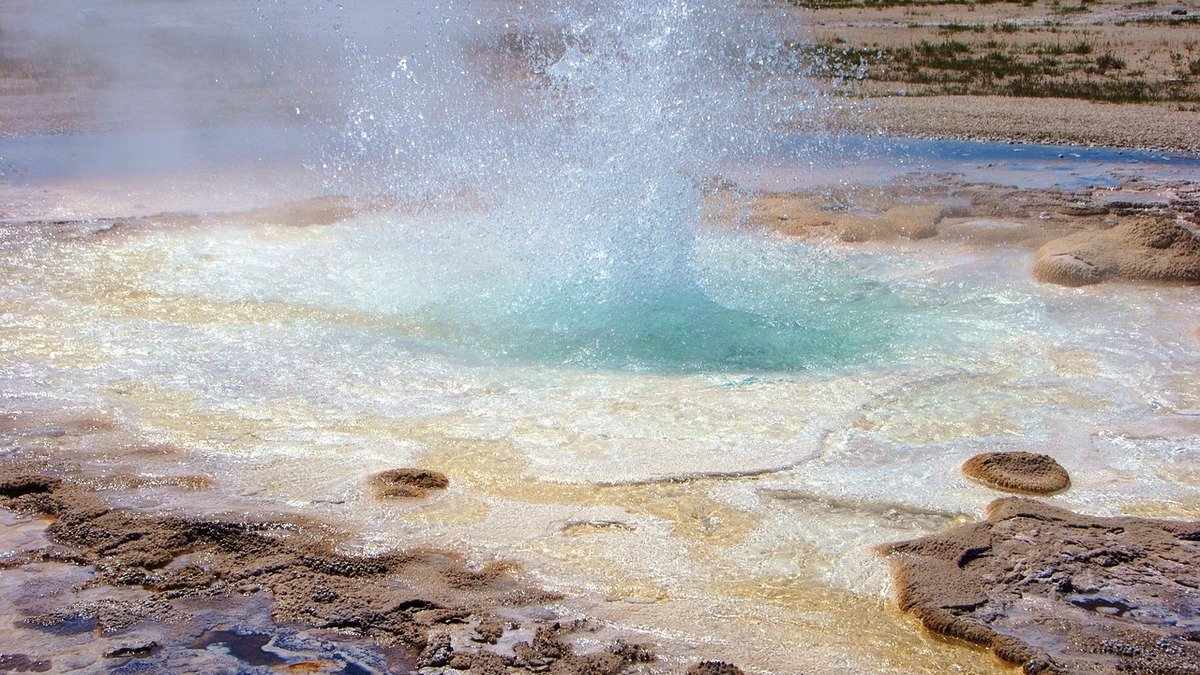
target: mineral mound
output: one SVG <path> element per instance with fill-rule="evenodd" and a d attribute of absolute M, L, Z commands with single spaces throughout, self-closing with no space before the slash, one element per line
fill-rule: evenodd
<path fill-rule="evenodd" d="M 1114 278 L 1139 281 L 1174 282 L 1200 282 L 1200 237 L 1174 221 L 1150 216 L 1143 216 L 1131 219 L 1106 230 L 1080 232 L 1047 242 L 1037 251 L 1033 272 L 1034 277 L 1040 281 L 1068 286 L 1083 286 Z"/>
<path fill-rule="evenodd" d="M 1066 489 L 1070 484 L 1069 474 L 1057 461 L 1046 455 L 1022 452 L 1001 452 L 976 455 L 968 460 L 962 467 L 964 474 L 993 488 L 1008 491 L 1045 495 L 1052 494 Z"/>
<path fill-rule="evenodd" d="M 929 630 L 982 645 L 1004 660 L 1021 665 L 1026 673 L 1154 673 L 1164 675 L 1200 675 L 1200 522 L 1167 521 L 1127 517 L 1103 518 L 1085 516 L 1025 498 L 1008 497 L 994 501 L 987 509 L 987 520 L 926 537 L 882 546 L 880 552 L 890 555 L 899 607 L 916 615 Z"/>
<path fill-rule="evenodd" d="M 423 498 L 432 490 L 443 490 L 449 486 L 449 480 L 444 474 L 435 471 L 415 468 L 401 468 L 381 472 L 371 476 L 370 481 L 375 490 L 376 498 Z"/>

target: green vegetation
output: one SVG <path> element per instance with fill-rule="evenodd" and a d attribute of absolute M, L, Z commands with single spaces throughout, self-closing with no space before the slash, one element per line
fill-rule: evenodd
<path fill-rule="evenodd" d="M 940 34 L 950 34 L 962 32 L 968 32 L 983 33 L 987 29 L 981 24 L 966 24 L 953 22 L 951 23 L 941 24 L 937 27 Z"/>
<path fill-rule="evenodd" d="M 1032 0 L 787 0 L 790 5 L 807 9 L 879 8 L 896 7 L 922 7 L 952 5 L 964 5 L 968 6 L 1006 3 L 1027 6 L 1032 4 Z"/>
<path fill-rule="evenodd" d="M 1085 13 L 1091 11 L 1088 5 L 1088 0 L 1080 0 L 1080 4 L 1076 5 L 1062 6 L 1058 0 L 1052 0 L 1052 13 L 1059 14 Z"/>
<path fill-rule="evenodd" d="M 864 49 L 838 44 L 794 46 L 819 65 L 812 69 L 812 75 L 855 78 L 918 85 L 904 88 L 915 93 L 1004 95 L 1028 97 L 1062 97 L 1111 102 L 1200 101 L 1200 59 L 1179 53 L 1172 56 L 1176 77 L 1163 81 L 1148 80 L 1143 71 L 1130 70 L 1126 61 L 1110 51 L 1098 52 L 1090 42 L 1082 41 L 1068 44 L 1034 42 L 1015 45 L 993 38 L 984 42 L 971 43 L 955 39 L 936 41 L 921 40 L 906 48 Z"/>
<path fill-rule="evenodd" d="M 1086 72 L 1097 74 L 1105 74 L 1110 70 L 1122 70 L 1126 68 L 1126 62 L 1110 53 L 1105 53 L 1095 59 L 1093 64 Z"/>
<path fill-rule="evenodd" d="M 1141 24 L 1152 25 L 1168 25 L 1175 26 L 1179 25 L 1200 24 L 1200 15 L 1189 15 L 1179 16 L 1171 15 L 1169 16 L 1149 16 L 1117 21 L 1112 25 L 1119 26 L 1126 26 L 1132 24 L 1137 25 Z"/>

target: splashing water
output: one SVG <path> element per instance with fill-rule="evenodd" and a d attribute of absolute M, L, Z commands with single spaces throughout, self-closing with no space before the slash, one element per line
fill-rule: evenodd
<path fill-rule="evenodd" d="M 193 474 L 215 478 L 211 492 L 138 490 L 121 497 L 138 508 L 209 512 L 290 507 L 354 533 L 349 553 L 449 545 L 474 560 L 513 559 L 562 596 L 566 611 L 620 628 L 651 627 L 665 659 L 722 659 L 758 672 L 1003 672 L 990 656 L 930 639 L 885 605 L 889 572 L 872 547 L 977 518 L 994 493 L 962 478 L 957 466 L 978 451 L 1049 452 L 1071 468 L 1073 488 L 1054 500 L 1077 511 L 1191 517 L 1200 514 L 1194 288 L 1121 285 L 1083 290 L 1038 285 L 1028 275 L 1029 250 L 941 245 L 831 246 L 713 226 L 704 213 L 709 182 L 728 158 L 763 149 L 775 124 L 822 111 L 763 11 L 705 2 L 484 3 L 337 9 L 322 2 L 324 23 L 303 21 L 296 3 L 262 0 L 273 29 L 293 31 L 277 61 L 303 80 L 303 49 L 337 41 L 312 59 L 351 65 L 358 78 L 336 102 L 349 121 L 325 157 L 333 189 L 357 197 L 358 217 L 325 225 L 327 198 L 294 202 L 313 193 L 223 196 L 213 185 L 259 190 L 240 170 L 204 171 L 187 208 L 161 182 L 47 185 L 65 197 L 55 210 L 29 207 L 39 220 L 0 228 L 0 362 L 5 402 L 29 420 L 15 442 L 43 449 L 58 465 L 142 476 Z M 421 466 L 452 476 L 447 493 L 420 503 L 377 502 L 369 495 L 369 474 L 398 466 Z M 96 654 L 94 634 L 72 642 L 8 621 L 2 641 L 27 653 Z M 98 411 L 132 430 L 82 434 L 40 410 Z M 207 21 L 216 5 L 231 12 L 217 33 L 245 23 L 236 0 L 151 4 Z M 293 171 L 290 155 L 267 167 L 255 156 L 253 179 Z M 39 595 L 42 585 L 18 581 L 0 592 Z M 324 98 L 297 106 L 315 120 Z M 35 138 L 28 156 L 49 155 Z"/>
<path fill-rule="evenodd" d="M 387 234 L 404 241 L 391 262 L 411 285 L 439 289 L 427 305 L 404 309 L 404 322 L 441 326 L 441 339 L 489 354 L 592 366 L 680 369 L 790 369 L 832 362 L 863 350 L 862 310 L 820 307 L 796 295 L 794 306 L 772 301 L 779 311 L 763 311 L 760 296 L 782 292 L 752 278 L 730 280 L 737 288 L 716 288 L 698 253 L 714 235 L 699 228 L 705 187 L 730 155 L 764 143 L 769 129 L 784 119 L 795 119 L 813 99 L 801 77 L 778 78 L 780 69 L 796 72 L 767 12 L 750 13 L 736 3 L 610 0 L 602 2 L 554 2 L 478 13 L 449 5 L 433 38 L 417 53 L 376 55 L 361 47 L 352 48 L 357 71 L 346 138 L 330 163 L 340 188 L 370 193 L 422 218 L 393 217 Z M 431 260 L 455 273 L 422 277 L 408 255 Z"/>

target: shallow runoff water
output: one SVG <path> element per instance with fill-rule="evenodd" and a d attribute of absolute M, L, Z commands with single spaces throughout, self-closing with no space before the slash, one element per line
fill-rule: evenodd
<path fill-rule="evenodd" d="M 447 3 L 418 11 L 259 4 L 255 34 L 273 68 L 301 58 L 292 41 L 324 36 L 315 71 L 329 58 L 345 76 L 313 95 L 319 114 L 286 99 L 287 122 L 239 119 L 225 126 L 0 140 L 5 223 L 0 230 L 0 381 L 10 409 L 102 410 L 149 439 L 184 449 L 188 471 L 211 474 L 219 489 L 169 507 L 215 511 L 236 494 L 238 507 L 301 510 L 353 533 L 345 548 L 367 554 L 418 543 L 461 550 L 474 560 L 515 559 L 542 585 L 564 593 L 563 612 L 585 614 L 664 644 L 663 673 L 690 659 L 723 659 L 762 673 L 1008 673 L 988 655 L 929 637 L 889 603 L 890 573 L 872 547 L 974 520 L 997 494 L 964 478 L 957 467 L 979 451 L 1020 450 L 1052 454 L 1072 472 L 1073 488 L 1051 501 L 1089 513 L 1200 518 L 1200 384 L 1193 288 L 1122 285 L 1070 290 L 1031 281 L 1029 251 L 829 245 L 704 224 L 705 187 L 747 173 L 751 157 L 772 158 L 757 180 L 813 182 L 815 162 L 829 161 L 824 180 L 872 182 L 888 170 L 954 170 L 987 179 L 1109 186 L 1157 159 L 1025 147 L 1046 169 L 991 157 L 994 146 L 955 145 L 952 151 L 829 154 L 847 143 L 816 135 L 802 148 L 777 125 L 818 119 L 825 95 L 808 85 L 786 53 L 782 19 L 735 3 L 607 0 L 595 2 Z M 419 503 L 378 503 L 365 484 L 369 474 L 403 465 L 441 470 L 452 480 L 447 492 Z M 213 0 L 207 19 L 175 2 L 153 5 L 177 26 L 237 25 L 235 4 Z M 346 194 L 362 207 L 347 219 L 312 219 L 335 199 Z M 1160 158 L 1168 175 L 1179 163 L 1196 178 L 1195 158 Z M 146 458 L 146 473 L 183 470 Z M 96 448 L 102 464 L 121 449 Z"/>

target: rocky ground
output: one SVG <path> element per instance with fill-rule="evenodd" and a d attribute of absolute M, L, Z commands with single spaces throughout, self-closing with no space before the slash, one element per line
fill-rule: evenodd
<path fill-rule="evenodd" d="M 365 556 L 339 553 L 340 534 L 327 525 L 298 514 L 259 512 L 226 493 L 212 497 L 223 506 L 218 513 L 153 513 L 130 505 L 179 496 L 196 506 L 216 484 L 204 475 L 147 471 L 176 450 L 142 442 L 104 415 L 18 412 L 0 412 L 0 440 L 8 450 L 0 479 L 0 591 L 8 612 L 0 637 L 0 672 L 226 672 L 391 673 L 423 672 L 596 674 L 630 672 L 657 659 L 653 646 L 628 639 L 603 625 L 560 613 L 554 603 L 562 597 L 526 582 L 518 566 L 500 561 L 477 565 L 452 551 L 421 548 Z M 447 476 L 408 468 L 374 476 L 379 499 L 417 499 L 448 484 Z M 102 461 L 68 448 L 123 437 L 127 455 Z M 59 449 L 51 454 L 37 448 L 47 439 Z M 723 664 L 700 662 L 694 668 L 713 668 Z"/>
<path fill-rule="evenodd" d="M 1115 104 L 1076 99 L 969 95 L 931 95 L 927 96 L 892 96 L 872 98 L 859 107 L 841 113 L 839 118 L 847 130 L 878 131 L 892 135 L 970 140 L 1015 141 L 1056 145 L 1140 148 L 1200 153 L 1200 112 L 1177 104 L 1156 102 Z"/>
<path fill-rule="evenodd" d="M 892 558 L 900 607 L 917 615 L 928 629 L 990 648 L 999 658 L 1021 665 L 1025 673 L 1146 673 L 1184 675 L 1200 672 L 1200 580 L 1195 573 L 1200 562 L 1200 523 L 1129 518 L 1096 518 L 1083 516 L 1030 499 L 1004 498 L 990 504 L 987 520 L 916 540 L 890 545 L 883 551 Z"/>
<path fill-rule="evenodd" d="M 832 193 L 826 188 L 754 194 L 746 202 L 732 192 L 713 192 L 710 213 L 716 221 L 776 231 L 785 235 L 846 245 L 897 242 L 933 249 L 940 247 L 1015 247 L 1031 251 L 1033 275 L 1041 281 L 1079 287 L 1109 280 L 1200 283 L 1200 184 L 1193 180 L 1156 181 L 1132 180 L 1119 190 L 1021 189 L 992 184 L 974 184 L 949 176 L 914 176 L 879 187 L 859 186 Z"/>

